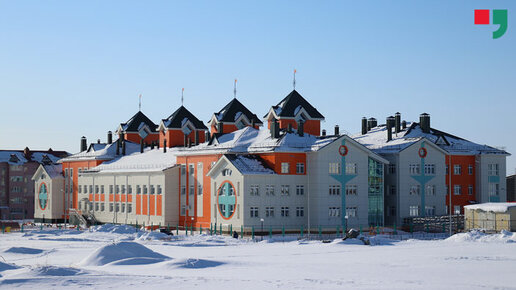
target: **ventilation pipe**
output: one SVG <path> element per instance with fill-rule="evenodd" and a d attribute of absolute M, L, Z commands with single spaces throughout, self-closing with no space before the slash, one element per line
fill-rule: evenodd
<path fill-rule="evenodd" d="M 336 125 L 334 128 L 334 135 L 339 136 L 340 134 L 339 125 Z"/>
<path fill-rule="evenodd" d="M 144 143 L 143 139 L 140 139 L 140 153 L 143 153 L 144 151 Z"/>
<path fill-rule="evenodd" d="M 324 128 L 322 131 L 322 136 L 326 136 L 326 131 Z"/>
<path fill-rule="evenodd" d="M 391 141 L 392 139 L 392 128 L 395 122 L 395 118 L 392 116 L 388 116 L 390 117 L 387 117 L 386 121 L 387 137 L 387 141 Z"/>
<path fill-rule="evenodd" d="M 166 153 L 167 151 L 167 141 L 168 140 L 164 139 L 163 144 L 163 152 Z"/>
<path fill-rule="evenodd" d="M 369 118 L 367 122 L 367 128 L 369 132 L 372 128 L 373 128 L 377 126 L 377 120 L 374 118 Z"/>
<path fill-rule="evenodd" d="M 279 125 L 276 119 L 274 117 L 271 121 L 270 128 L 271 138 L 279 138 Z"/>
<path fill-rule="evenodd" d="M 82 136 L 81 138 L 81 142 L 80 151 L 82 152 L 87 150 L 87 140 L 85 136 Z"/>
<path fill-rule="evenodd" d="M 303 137 L 304 135 L 304 124 L 303 120 L 300 120 L 298 124 L 298 132 L 299 136 Z"/>
<path fill-rule="evenodd" d="M 117 139 L 116 150 L 116 155 L 119 155 L 120 153 L 120 139 Z"/>
<path fill-rule="evenodd" d="M 107 142 L 108 144 L 112 144 L 112 131 L 108 131 L 107 136 Z"/>
<path fill-rule="evenodd" d="M 420 126 L 423 133 L 430 133 L 430 115 L 426 113 L 422 113 L 420 116 Z"/>
<path fill-rule="evenodd" d="M 288 133 L 292 133 L 293 130 L 292 125 L 290 122 L 287 126 L 287 131 Z"/>
<path fill-rule="evenodd" d="M 363 135 L 367 134 L 368 130 L 367 124 L 367 120 L 366 117 L 363 117 L 361 121 L 361 131 L 362 135 Z"/>
<path fill-rule="evenodd" d="M 122 140 L 122 155 L 126 155 L 126 141 L 124 140 Z"/>
<path fill-rule="evenodd" d="M 401 115 L 398 111 L 395 115 L 395 132 L 396 134 L 400 132 L 401 130 Z"/>

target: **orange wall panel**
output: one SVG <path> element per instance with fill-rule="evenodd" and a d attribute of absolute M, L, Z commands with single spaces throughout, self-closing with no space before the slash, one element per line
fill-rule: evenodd
<path fill-rule="evenodd" d="M 100 194 L 100 198 L 103 203 L 105 200 L 105 195 L 104 194 Z"/>
<path fill-rule="evenodd" d="M 452 182 L 451 190 L 452 206 L 461 205 L 461 211 L 463 214 L 463 206 L 471 204 L 471 201 L 476 201 L 476 196 L 475 159 L 475 155 L 451 155 L 451 161 L 452 165 L 450 167 L 449 165 L 450 157 L 450 155 L 446 155 L 446 164 L 449 168 L 449 173 L 446 177 L 446 185 L 449 186 L 450 178 L 451 173 L 451 184 Z M 454 173 L 454 165 L 461 165 L 461 175 L 455 175 Z M 454 193 L 454 185 L 461 185 L 461 195 L 455 195 Z M 471 184 L 473 187 L 473 194 L 471 195 L 468 194 L 468 188 Z M 473 170 L 472 174 L 469 174 L 468 169 L 469 165 L 473 166 Z M 447 191 L 446 196 L 446 203 L 449 208 L 449 196 Z M 452 208 L 452 212 L 454 209 Z"/>
<path fill-rule="evenodd" d="M 137 215 L 141 215 L 141 195 L 136 195 L 136 213 Z"/>
<path fill-rule="evenodd" d="M 315 136 L 320 136 L 320 120 L 307 120 L 304 124 L 303 128 L 304 132 Z M 287 129 L 289 124 L 291 124 L 292 128 L 297 130 L 298 126 L 296 120 L 292 119 L 279 119 L 278 121 L 280 129 Z M 270 130 L 270 126 L 271 122 L 269 119 L 268 123 L 268 127 Z"/>
<path fill-rule="evenodd" d="M 147 215 L 148 213 L 148 196 L 144 194 L 143 196 L 142 194 L 142 215 Z"/>
<path fill-rule="evenodd" d="M 154 195 L 150 195 L 149 197 L 150 201 L 149 212 L 150 215 L 155 215 L 155 197 Z"/>
<path fill-rule="evenodd" d="M 156 215 L 158 216 L 162 216 L 162 196 L 160 195 L 159 194 L 156 198 Z"/>

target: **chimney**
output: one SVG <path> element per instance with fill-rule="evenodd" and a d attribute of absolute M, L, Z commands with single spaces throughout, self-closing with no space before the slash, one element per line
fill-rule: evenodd
<path fill-rule="evenodd" d="M 407 125 L 407 124 L 405 120 L 403 120 L 402 123 L 402 129 L 406 129 Z"/>
<path fill-rule="evenodd" d="M 287 131 L 288 133 L 292 133 L 293 129 L 292 131 L 292 125 L 290 122 L 287 126 Z"/>
<path fill-rule="evenodd" d="M 122 155 L 126 155 L 126 141 L 124 140 L 122 140 Z"/>
<path fill-rule="evenodd" d="M 116 150 L 116 155 L 118 156 L 120 153 L 120 139 L 117 139 Z"/>
<path fill-rule="evenodd" d="M 278 138 L 279 136 L 279 125 L 276 119 L 274 117 L 271 122 L 270 127 L 271 138 Z"/>
<path fill-rule="evenodd" d="M 339 129 L 339 125 L 336 125 L 334 129 L 334 135 L 339 136 L 340 134 Z"/>
<path fill-rule="evenodd" d="M 387 142 L 392 140 L 392 128 L 395 122 L 395 118 L 392 116 L 388 116 L 386 120 L 387 138 Z"/>
<path fill-rule="evenodd" d="M 167 146 L 167 141 L 168 140 L 164 139 L 163 144 L 163 152 L 166 153 L 167 149 L 166 150 Z"/>
<path fill-rule="evenodd" d="M 140 141 L 140 153 L 143 153 L 144 151 L 144 142 L 142 138 Z"/>
<path fill-rule="evenodd" d="M 86 151 L 87 149 L 87 140 L 85 136 L 82 136 L 81 139 L 81 146 L 80 148 L 81 152 Z"/>
<path fill-rule="evenodd" d="M 217 129 L 217 133 L 223 134 L 223 122 L 220 122 L 216 125 L 218 126 Z"/>
<path fill-rule="evenodd" d="M 187 146 L 189 139 L 187 135 L 185 133 L 184 136 L 184 147 L 188 147 Z"/>
<path fill-rule="evenodd" d="M 200 132 L 197 130 L 193 131 L 195 132 L 194 135 L 194 145 L 198 145 L 199 144 L 200 136 L 199 137 Z"/>
<path fill-rule="evenodd" d="M 362 135 L 363 135 L 367 134 L 368 130 L 367 124 L 367 120 L 366 117 L 363 117 L 361 121 L 362 123 L 362 127 L 361 125 L 362 132 L 361 130 Z"/>
<path fill-rule="evenodd" d="M 326 136 L 326 131 L 324 128 L 322 131 L 322 136 Z"/>
<path fill-rule="evenodd" d="M 395 133 L 399 133 L 401 130 L 401 115 L 398 111 L 395 115 Z"/>
<path fill-rule="evenodd" d="M 97 144 L 100 144 L 101 142 L 99 138 L 97 141 Z"/>
<path fill-rule="evenodd" d="M 377 121 L 376 119 L 371 117 L 371 118 L 368 119 L 367 124 L 367 128 L 369 132 L 372 128 L 373 128 L 377 126 Z"/>
<path fill-rule="evenodd" d="M 304 135 L 304 124 L 303 120 L 300 120 L 298 124 L 298 132 L 299 136 L 303 137 Z"/>
<path fill-rule="evenodd" d="M 426 113 L 422 113 L 420 116 L 420 126 L 423 133 L 430 133 L 430 115 Z"/>
<path fill-rule="evenodd" d="M 108 144 L 112 144 L 112 131 L 108 131 L 107 136 L 107 142 Z"/>

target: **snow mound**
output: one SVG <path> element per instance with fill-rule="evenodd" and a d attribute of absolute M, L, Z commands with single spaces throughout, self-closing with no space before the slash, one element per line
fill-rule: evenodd
<path fill-rule="evenodd" d="M 152 232 L 144 232 L 136 239 L 141 240 L 171 240 L 171 236 L 168 235 L 164 233 L 154 231 Z"/>
<path fill-rule="evenodd" d="M 107 233 L 124 234 L 131 234 L 136 232 L 137 231 L 133 226 L 125 225 L 103 224 L 105 225 L 100 225 L 93 228 L 91 232 L 103 232 Z"/>
<path fill-rule="evenodd" d="M 29 254 L 33 255 L 36 254 L 40 254 L 44 252 L 44 250 L 39 249 L 35 248 L 19 247 L 12 247 L 4 251 L 6 253 L 25 254 Z"/>
<path fill-rule="evenodd" d="M 210 260 L 200 259 L 195 259 L 189 258 L 191 259 L 180 260 L 169 264 L 169 266 L 172 266 L 177 268 L 190 269 L 201 269 L 217 267 L 226 264 L 223 262 Z"/>
<path fill-rule="evenodd" d="M 0 272 L 8 270 L 18 269 L 19 267 L 15 265 L 10 264 L 2 262 L 0 262 Z"/>
<path fill-rule="evenodd" d="M 74 268 L 67 267 L 47 266 L 42 266 L 44 267 L 39 267 L 33 270 L 37 275 L 44 276 L 69 276 L 80 275 L 85 274 L 82 270 Z"/>
<path fill-rule="evenodd" d="M 481 231 L 477 230 L 473 230 L 465 233 L 459 233 L 452 236 L 446 239 L 446 241 L 455 242 L 475 242 L 498 243 L 512 243 L 516 242 L 516 233 L 509 232 L 504 230 L 499 233 L 493 234 L 487 234 Z"/>
<path fill-rule="evenodd" d="M 161 254 L 157 253 L 138 243 L 132 242 L 121 242 L 119 243 L 107 245 L 100 247 L 79 263 L 83 266 L 102 266 L 111 263 L 121 265 L 136 265 L 144 263 L 145 264 L 161 262 L 170 258 Z"/>

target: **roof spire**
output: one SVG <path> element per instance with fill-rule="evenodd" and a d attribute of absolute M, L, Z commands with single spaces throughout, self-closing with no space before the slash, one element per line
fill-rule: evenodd
<path fill-rule="evenodd" d="M 139 111 L 141 111 L 141 100 L 142 96 L 143 95 L 139 94 Z"/>
<path fill-rule="evenodd" d="M 234 82 L 234 98 L 236 98 L 236 94 L 237 90 L 236 89 L 237 83 L 237 79 L 235 79 Z"/>
<path fill-rule="evenodd" d="M 295 69 L 294 68 L 293 81 L 293 88 L 295 91 L 296 83 L 296 74 L 297 70 Z"/>
<path fill-rule="evenodd" d="M 181 104 L 183 107 L 184 99 L 184 95 L 183 97 L 184 93 L 184 88 L 182 88 L 181 100 Z"/>

